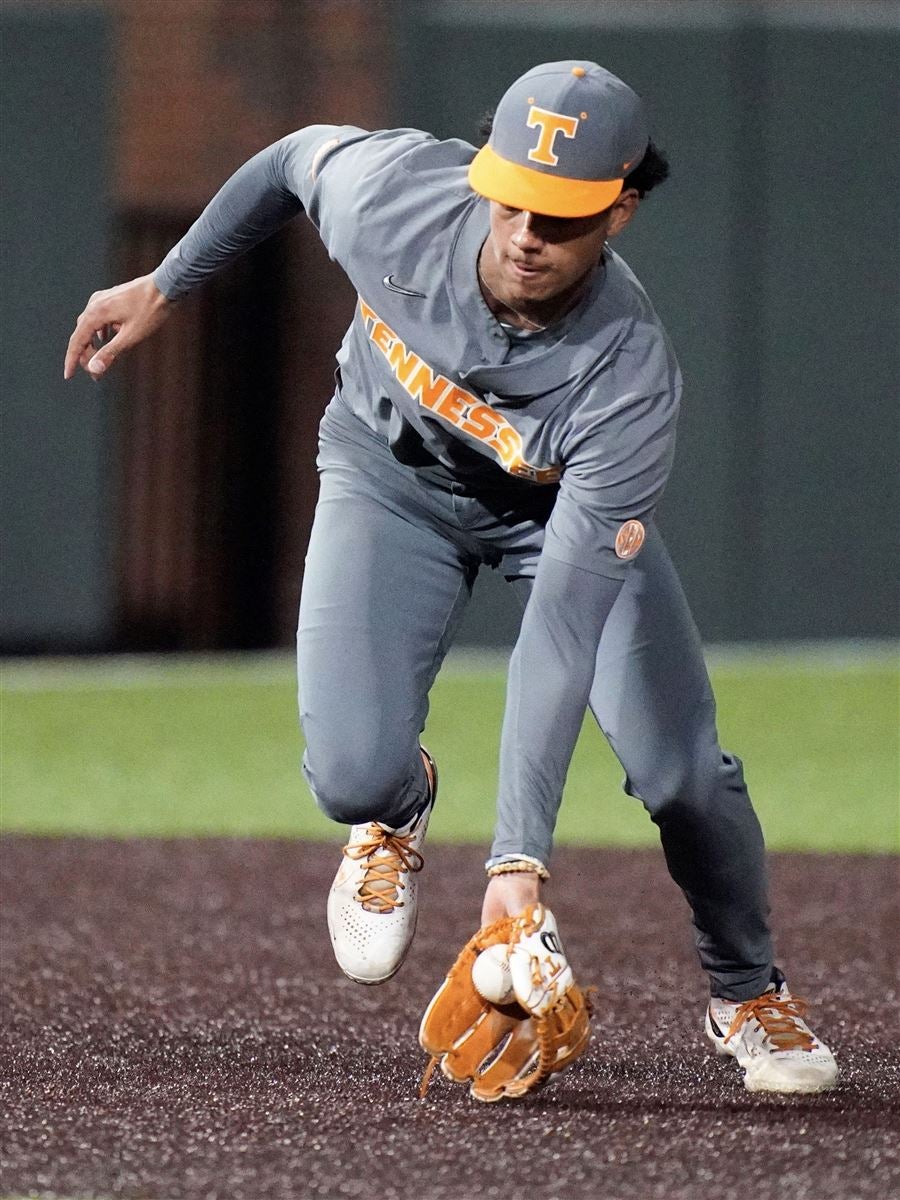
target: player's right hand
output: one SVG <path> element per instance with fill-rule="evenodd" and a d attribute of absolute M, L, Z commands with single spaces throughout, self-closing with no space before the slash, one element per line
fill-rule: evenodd
<path fill-rule="evenodd" d="M 71 379 L 79 366 L 95 379 L 99 380 L 121 353 L 144 340 L 158 329 L 168 317 L 172 304 L 156 287 L 151 276 L 147 275 L 92 295 L 84 311 L 79 315 L 75 329 L 69 340 L 64 369 L 64 379 Z"/>

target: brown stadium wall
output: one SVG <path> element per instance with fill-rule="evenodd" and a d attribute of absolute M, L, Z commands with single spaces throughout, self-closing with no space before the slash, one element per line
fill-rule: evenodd
<path fill-rule="evenodd" d="M 314 464 L 317 424 L 332 390 L 333 356 L 353 308 L 353 291 L 325 254 L 311 226 L 300 221 L 234 266 L 192 302 L 188 321 L 170 323 L 160 342 L 131 367 L 126 384 L 121 484 L 122 512 L 118 543 L 119 639 L 124 646 L 186 648 L 255 647 L 289 643 L 293 636 L 303 559 L 317 489 Z M 118 162 L 122 252 L 129 260 L 122 277 L 151 269 L 232 170 L 261 148 L 303 124 L 332 120 L 377 127 L 388 123 L 384 37 L 371 21 L 377 6 L 351 0 L 335 4 L 300 0 L 200 0 L 180 5 L 130 1 L 118 6 L 122 114 Z M 131 424 L 154 431 L 142 453 L 128 441 Z M 174 457 L 184 503 L 164 481 Z M 161 396 L 169 415 L 154 411 Z"/>
<path fill-rule="evenodd" d="M 11 237 L 40 243 L 47 269 L 14 276 L 8 327 L 5 480 L 12 505 L 4 552 L 2 650 L 244 647 L 290 643 L 315 490 L 315 430 L 332 383 L 333 355 L 352 309 L 352 291 L 302 220 L 225 273 L 100 390 L 83 380 L 62 392 L 55 369 L 75 312 L 93 287 L 151 269 L 229 173 L 256 150 L 298 125 L 321 120 L 380 126 L 401 122 L 470 138 L 478 118 L 519 71 L 541 58 L 592 56 L 622 74 L 651 100 L 659 142 L 671 152 L 674 178 L 648 204 L 621 249 L 646 284 L 674 338 L 688 379 L 678 462 L 660 517 L 705 637 L 718 640 L 892 635 L 897 629 L 894 552 L 898 295 L 888 248 L 897 236 L 897 163 L 890 153 L 898 8 L 889 0 L 747 4 L 676 0 L 431 0 L 107 0 L 22 0 L 2 15 L 34 42 L 50 27 L 101 30 L 43 80 L 44 155 L 9 164 L 23 197 L 39 191 L 42 208 L 4 210 Z M 516 616 L 495 579 L 485 579 L 462 637 L 478 643 L 483 626 L 513 637 Z M 48 309 L 39 283 L 55 282 L 59 314 L 48 321 L 39 355 L 20 332 Z M 75 174 L 58 167 L 75 111 L 82 144 L 95 146 Z M 14 72 L 4 102 L 11 114 L 28 99 Z M 49 504 L 35 479 L 54 480 Z"/>
<path fill-rule="evenodd" d="M 9 55 L 22 43 L 48 67 L 40 76 L 45 122 L 36 143 L 48 164 L 74 128 L 97 167 L 92 173 L 72 150 L 59 169 L 36 174 L 7 137 L 9 172 L 18 186 L 7 199 L 5 233 L 48 246 L 41 257 L 66 264 L 67 296 L 40 350 L 52 367 L 53 399 L 37 408 L 40 419 L 52 424 L 79 402 L 100 429 L 82 425 L 79 438 L 32 439 L 28 458 L 19 449 L 34 424 L 35 388 L 29 385 L 30 357 L 23 352 L 28 319 L 7 322 L 9 354 L 18 370 L 4 430 L 4 458 L 14 526 L 4 545 L 4 612 L 0 649 L 10 652 L 81 649 L 202 649 L 283 644 L 292 640 L 303 559 L 317 488 L 314 465 L 317 424 L 333 387 L 334 354 L 353 308 L 353 291 L 303 221 L 247 256 L 186 305 L 152 345 L 138 349 L 100 388 L 82 379 L 63 390 L 57 369 L 73 319 L 92 289 L 151 270 L 232 170 L 266 144 L 304 124 L 326 120 L 379 127 L 388 123 L 387 25 L 372 20 L 381 6 L 359 0 L 24 0 L 3 16 Z M 82 218 L 74 251 L 70 240 L 54 233 L 54 206 L 67 189 Z M 60 477 L 64 495 L 48 514 L 24 473 Z M 33 103 L 26 79 L 13 74 L 3 98 L 9 118 Z M 45 307 L 24 254 L 11 291 Z M 95 511 L 79 506 L 81 545 L 72 535 L 70 501 L 86 489 Z M 74 578 L 78 610 L 59 585 Z M 34 549 L 35 536 L 45 545 L 43 562 Z M 40 213 L 28 200 L 45 193 Z M 36 140 L 28 124 L 20 141 Z"/>

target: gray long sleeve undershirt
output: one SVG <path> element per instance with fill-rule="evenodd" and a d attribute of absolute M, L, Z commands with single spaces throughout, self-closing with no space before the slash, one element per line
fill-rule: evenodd
<path fill-rule="evenodd" d="M 523 853 L 548 862 L 564 782 L 590 696 L 600 635 L 623 582 L 543 554 L 510 665 L 502 736 L 498 819 L 491 860 Z M 289 144 L 289 138 L 255 155 L 230 178 L 153 275 L 155 284 L 170 300 L 184 296 L 232 260 L 279 229 L 304 208 L 292 189 L 288 168 Z"/>
<path fill-rule="evenodd" d="M 543 555 L 523 619 L 520 634 L 510 661 L 501 748 L 497 825 L 489 862 L 525 853 L 547 863 L 566 775 L 589 700 L 601 632 L 623 583 Z"/>
<path fill-rule="evenodd" d="M 168 299 L 175 300 L 187 294 L 224 266 L 271 235 L 304 210 L 300 199 L 291 191 L 285 168 L 284 142 L 279 142 L 258 153 L 235 172 L 213 198 L 193 225 L 153 274 L 154 283 Z"/>

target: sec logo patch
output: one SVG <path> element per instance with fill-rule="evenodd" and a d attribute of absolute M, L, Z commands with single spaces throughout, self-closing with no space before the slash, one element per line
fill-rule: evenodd
<path fill-rule="evenodd" d="M 618 557 L 625 560 L 633 558 L 640 551 L 645 539 L 645 528 L 639 520 L 629 520 L 622 525 L 616 537 L 615 546 L 615 552 Z"/>

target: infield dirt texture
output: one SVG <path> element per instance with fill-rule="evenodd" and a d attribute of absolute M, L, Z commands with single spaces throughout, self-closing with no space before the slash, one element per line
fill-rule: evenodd
<path fill-rule="evenodd" d="M 334 847 L 286 841 L 110 841 L 8 837 L 3 846 L 2 1194 L 8 1196 L 166 1200 L 297 1200 L 367 1196 L 382 1200 L 885 1200 L 900 1193 L 896 858 L 777 854 L 772 861 L 778 953 L 795 991 L 814 1000 L 814 1025 L 837 1051 L 843 1072 L 838 1090 L 820 1097 L 754 1096 L 744 1091 L 736 1064 L 715 1057 L 703 1034 L 704 981 L 695 964 L 686 907 L 655 851 L 558 850 L 549 895 L 581 982 L 597 986 L 594 1038 L 586 1056 L 554 1087 L 520 1103 L 482 1106 L 438 1075 L 424 1101 L 416 1097 L 425 1058 L 415 1041 L 420 1014 L 457 950 L 475 927 L 483 879 L 478 849 L 432 847 L 425 870 L 419 934 L 401 974 L 381 988 L 362 988 L 341 977 L 333 961 L 324 924 L 325 895 L 337 861 Z"/>

